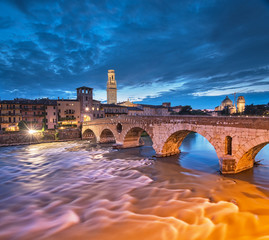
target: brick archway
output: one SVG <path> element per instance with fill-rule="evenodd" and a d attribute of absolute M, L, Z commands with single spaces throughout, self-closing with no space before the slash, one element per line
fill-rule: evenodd
<path fill-rule="evenodd" d="M 167 129 L 167 133 L 164 135 L 167 136 L 163 139 L 159 140 L 159 144 L 155 143 L 155 147 L 157 150 L 157 155 L 158 157 L 162 157 L 174 155 L 180 153 L 179 147 L 180 147 L 183 141 L 188 135 L 190 133 L 197 133 L 207 139 L 208 141 L 214 148 L 218 156 L 218 158 L 221 153 L 219 147 L 219 146 L 215 140 L 209 133 L 209 131 L 205 131 L 205 130 L 195 126 L 185 126 L 180 125 L 176 126 L 172 129 Z"/>
<path fill-rule="evenodd" d="M 106 129 L 103 129 L 100 135 L 100 143 L 116 143 L 116 139 L 114 133 L 108 128 L 104 128 Z"/>
<path fill-rule="evenodd" d="M 97 137 L 98 135 L 91 129 L 89 128 L 85 130 L 82 134 L 82 139 L 87 140 L 91 140 L 95 142 L 97 142 Z"/>
<path fill-rule="evenodd" d="M 152 141 L 152 136 L 151 132 L 147 129 L 145 129 L 140 126 L 134 126 L 136 127 L 131 127 L 126 130 L 123 136 L 123 146 L 124 148 L 140 146 L 143 145 L 143 142 L 141 142 L 141 135 L 144 131 L 148 134 Z"/>
<path fill-rule="evenodd" d="M 236 172 L 242 171 L 249 168 L 253 167 L 256 155 L 258 154 L 260 150 L 268 144 L 269 144 L 269 136 L 265 136 L 267 137 L 261 137 L 255 138 L 248 142 L 244 144 L 241 148 L 240 155 L 238 153 L 238 159 L 236 166 Z"/>

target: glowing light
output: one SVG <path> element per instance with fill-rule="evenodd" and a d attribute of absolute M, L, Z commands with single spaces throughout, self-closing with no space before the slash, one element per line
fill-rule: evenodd
<path fill-rule="evenodd" d="M 86 107 L 85 110 L 88 111 L 89 111 L 89 107 Z"/>
<path fill-rule="evenodd" d="M 31 129 L 30 128 L 28 132 L 30 133 L 28 134 L 33 134 L 38 131 Z"/>

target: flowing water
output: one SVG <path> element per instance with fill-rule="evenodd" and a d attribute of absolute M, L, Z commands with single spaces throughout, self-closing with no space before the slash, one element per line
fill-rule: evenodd
<path fill-rule="evenodd" d="M 217 157 L 212 146 L 200 135 L 190 134 L 183 142 L 180 156 L 159 159 L 155 159 L 153 149 L 149 146 L 132 149 L 114 150 L 108 145 L 91 145 L 86 141 L 59 143 L 50 143 L 36 145 L 0 148 L 0 239 L 60 239 L 69 240 L 79 239 L 102 240 L 165 240 L 220 239 L 237 240 L 255 239 L 264 240 L 269 238 L 269 149 L 268 145 L 261 151 L 257 157 L 262 164 L 240 174 L 231 176 L 220 175 Z"/>

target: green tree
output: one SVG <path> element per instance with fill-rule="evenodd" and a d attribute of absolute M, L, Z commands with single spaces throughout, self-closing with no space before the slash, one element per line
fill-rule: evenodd
<path fill-rule="evenodd" d="M 46 120 L 45 116 L 42 121 L 42 131 L 48 130 L 47 129 Z"/>
<path fill-rule="evenodd" d="M 179 111 L 179 115 L 190 115 L 191 113 L 192 107 L 189 105 L 185 105 L 187 106 L 182 106 L 182 108 L 180 112 Z"/>
<path fill-rule="evenodd" d="M 18 124 L 19 129 L 20 131 L 24 131 L 28 130 L 28 126 L 26 122 L 24 121 L 20 121 Z"/>

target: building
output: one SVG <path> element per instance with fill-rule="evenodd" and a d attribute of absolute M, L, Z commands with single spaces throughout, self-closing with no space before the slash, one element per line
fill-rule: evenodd
<path fill-rule="evenodd" d="M 91 109 L 92 113 L 92 118 L 94 119 L 99 118 L 103 118 L 105 117 L 105 113 L 103 107 L 102 109 L 102 105 L 100 101 L 94 100 L 93 99 L 92 111 Z"/>
<path fill-rule="evenodd" d="M 83 122 L 90 121 L 97 118 L 101 118 L 106 115 L 101 107 L 101 102 L 93 99 L 93 88 L 83 86 L 76 89 L 77 91 L 77 99 L 67 99 L 57 100 L 58 112 L 58 118 L 59 126 L 64 128 L 67 127 L 79 127 Z"/>
<path fill-rule="evenodd" d="M 241 113 L 240 114 L 244 112 L 245 110 L 245 98 L 243 96 L 239 96 L 237 99 L 237 113 Z"/>
<path fill-rule="evenodd" d="M 180 105 L 172 107 L 170 107 L 169 110 L 171 113 L 178 113 L 182 111 L 182 106 Z"/>
<path fill-rule="evenodd" d="M 218 112 L 225 111 L 226 111 L 227 114 L 231 114 L 236 112 L 236 109 L 234 105 L 233 104 L 232 100 L 231 100 L 227 95 L 223 101 L 222 101 L 221 105 L 215 108 L 215 111 L 220 111 Z"/>
<path fill-rule="evenodd" d="M 58 126 L 62 128 L 71 127 L 78 127 L 81 123 L 81 112 L 80 107 L 81 109 L 81 103 L 76 99 L 59 99 L 57 100 L 58 116 Z"/>
<path fill-rule="evenodd" d="M 164 107 L 170 108 L 171 106 L 171 102 L 163 102 L 162 105 Z"/>
<path fill-rule="evenodd" d="M 0 130 L 12 131 L 16 131 L 20 129 L 18 129 L 18 124 L 22 119 L 22 107 L 19 101 L 16 101 L 15 99 L 13 100 L 8 100 L 0 101 Z"/>
<path fill-rule="evenodd" d="M 0 101 L 0 130 L 11 131 L 19 131 L 19 122 L 24 121 L 27 125 L 29 129 L 37 129 L 41 130 L 43 128 L 50 127 L 54 128 L 57 122 L 57 116 L 56 112 L 57 110 L 56 101 L 51 100 L 47 99 L 36 99 L 34 100 L 17 98 L 13 100 L 6 100 Z"/>
<path fill-rule="evenodd" d="M 143 115 L 146 116 L 166 116 L 170 115 L 169 108 L 161 105 L 155 105 L 141 104 L 137 104 L 137 107 L 143 110 Z"/>
<path fill-rule="evenodd" d="M 223 111 L 225 109 L 229 109 L 233 107 L 233 103 L 231 99 L 230 99 L 227 95 L 223 101 L 222 101 L 221 105 L 215 108 L 215 111 Z"/>
<path fill-rule="evenodd" d="M 141 116 L 145 113 L 144 112 L 141 108 L 135 107 L 127 107 L 128 111 L 128 115 L 135 116 Z"/>
<path fill-rule="evenodd" d="M 45 107 L 46 117 L 46 129 L 55 129 L 57 128 L 58 120 L 58 114 L 57 101 L 55 100 L 48 100 L 48 101 Z"/>
<path fill-rule="evenodd" d="M 124 106 L 117 105 L 113 104 L 101 104 L 101 109 L 104 113 L 104 117 L 110 117 L 123 115 L 127 115 L 128 113 L 128 107 Z"/>
<path fill-rule="evenodd" d="M 77 88 L 77 101 L 81 102 L 80 103 L 80 118 L 82 122 L 87 121 L 89 121 L 94 118 L 93 117 L 92 109 L 93 105 L 93 88 L 91 88 L 83 86 L 84 87 Z"/>
<path fill-rule="evenodd" d="M 220 112 L 224 111 L 228 114 L 241 113 L 243 113 L 245 108 L 245 100 L 243 96 L 239 96 L 237 100 L 237 106 L 235 106 L 235 102 L 233 103 L 231 99 L 230 99 L 227 95 L 223 101 L 222 101 L 221 105 L 216 107 L 215 110 L 216 112 Z"/>
<path fill-rule="evenodd" d="M 116 105 L 131 107 L 135 107 L 138 105 L 132 102 L 128 99 L 127 101 L 121 102 Z"/>
<path fill-rule="evenodd" d="M 115 71 L 113 70 L 108 70 L 108 74 L 107 91 L 107 104 L 117 104 L 117 86 L 115 76 Z"/>

